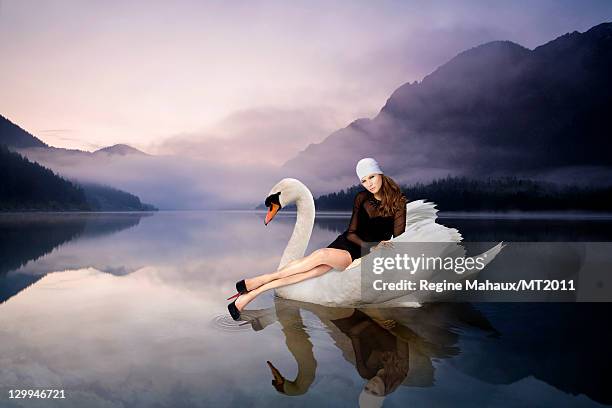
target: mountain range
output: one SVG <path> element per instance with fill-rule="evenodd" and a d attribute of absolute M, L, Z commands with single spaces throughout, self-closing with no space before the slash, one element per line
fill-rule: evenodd
<path fill-rule="evenodd" d="M 78 150 L 57 149 L 49 146 L 36 137 L 0 115 L 0 177 L 3 181 L 0 185 L 0 211 L 45 210 L 61 211 L 68 210 L 93 211 L 147 211 L 156 210 L 154 206 L 142 203 L 139 198 L 129 193 L 104 185 L 76 180 L 67 180 L 36 162 L 32 162 L 17 152 L 22 151 L 67 151 L 80 156 L 137 155 L 148 156 L 144 153 L 127 145 L 116 145 L 101 149 L 91 153 Z"/>
<path fill-rule="evenodd" d="M 149 155 L 135 148 L 125 144 L 117 144 L 101 148 L 93 152 L 82 151 L 84 150 L 59 148 L 48 145 L 38 138 L 0 114 L 0 144 L 6 145 L 9 149 L 26 154 L 34 152 L 38 149 L 50 152 L 55 152 L 64 154 L 69 153 L 76 156 L 90 157 L 96 155 L 112 155 L 125 156 L 130 155 L 149 156 Z"/>
<path fill-rule="evenodd" d="M 97 208 L 101 203 L 104 208 L 113 203 L 122 206 L 126 204 L 133 205 L 134 201 L 126 196 L 120 200 L 116 190 L 130 193 L 159 208 L 166 209 L 192 209 L 205 208 L 213 194 L 198 188 L 199 175 L 205 171 L 200 169 L 207 164 L 200 160 L 162 155 L 150 155 L 126 144 L 117 144 L 99 149 L 93 152 L 49 146 L 34 135 L 0 115 L 0 144 L 6 144 L 8 148 L 32 161 L 52 170 L 57 174 L 83 187 L 86 193 L 91 193 L 97 197 L 93 205 Z M 101 198 L 100 193 L 106 188 L 105 198 Z"/>
<path fill-rule="evenodd" d="M 111 146 L 110 146 L 99 149 L 93 152 L 93 154 L 103 154 L 124 156 L 135 155 L 145 156 L 149 156 L 149 155 L 137 149 L 125 144 L 116 144 Z"/>
<path fill-rule="evenodd" d="M 310 185 L 319 185 L 323 191 L 333 191 L 353 184 L 355 179 L 354 165 L 361 157 L 374 157 L 379 161 L 384 171 L 400 182 L 408 183 L 428 181 L 449 175 L 474 177 L 515 175 L 558 182 L 595 183 L 611 183 L 612 156 L 610 146 L 612 98 L 612 23 L 602 23 L 583 33 L 571 32 L 532 50 L 509 41 L 494 41 L 473 48 L 459 54 L 420 81 L 401 85 L 389 98 L 376 117 L 372 119 L 359 119 L 332 134 L 320 143 L 310 145 L 283 165 L 283 173 L 296 177 Z"/>
<path fill-rule="evenodd" d="M 419 81 L 405 83 L 395 90 L 375 117 L 358 119 L 346 127 L 336 131 L 319 143 L 309 145 L 294 157 L 272 169 L 268 166 L 222 166 L 189 156 L 152 156 L 126 145 L 116 145 L 89 152 L 52 147 L 0 116 L 0 143 L 72 180 L 111 185 L 140 195 L 163 209 L 225 208 L 252 208 L 279 178 L 292 177 L 300 179 L 317 195 L 334 192 L 356 184 L 354 165 L 361 157 L 376 157 L 385 172 L 404 185 L 429 182 L 449 176 L 473 179 L 514 176 L 522 179 L 585 186 L 611 185 L 612 163 L 609 114 L 612 108 L 612 23 L 602 23 L 584 32 L 568 33 L 531 50 L 511 41 L 494 41 L 463 51 Z M 216 183 L 203 183 L 202 174 L 214 179 Z"/>

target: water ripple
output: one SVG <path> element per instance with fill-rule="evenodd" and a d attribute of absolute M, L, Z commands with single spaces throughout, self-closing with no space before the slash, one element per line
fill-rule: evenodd
<path fill-rule="evenodd" d="M 211 321 L 211 325 L 216 329 L 227 332 L 238 332 L 253 331 L 250 322 L 246 321 L 234 321 L 227 313 L 222 315 L 218 315 L 213 317 Z"/>

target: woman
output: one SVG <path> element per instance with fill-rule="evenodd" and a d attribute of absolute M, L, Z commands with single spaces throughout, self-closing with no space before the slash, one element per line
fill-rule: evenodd
<path fill-rule="evenodd" d="M 343 270 L 356 259 L 381 246 L 393 246 L 388 241 L 392 236 L 396 237 L 404 232 L 406 220 L 406 200 L 397 184 L 389 177 L 384 174 L 374 158 L 364 158 L 359 161 L 355 169 L 361 183 L 367 190 L 357 193 L 354 201 L 353 210 L 348 230 L 336 238 L 328 247 L 317 250 L 305 257 L 290 262 L 278 271 L 237 282 L 236 287 L 240 296 L 227 306 L 233 319 L 238 320 L 244 307 L 257 296 L 267 290 L 295 283 L 324 274 L 332 269 Z"/>
<path fill-rule="evenodd" d="M 353 346 L 356 367 L 361 377 L 368 380 L 359 396 L 359 407 L 381 406 L 385 396 L 395 391 L 407 376 L 409 369 L 409 344 L 392 332 L 396 322 L 392 320 L 387 320 L 383 322 L 377 322 L 368 315 L 356 308 L 351 316 L 331 321 L 350 338 Z"/>

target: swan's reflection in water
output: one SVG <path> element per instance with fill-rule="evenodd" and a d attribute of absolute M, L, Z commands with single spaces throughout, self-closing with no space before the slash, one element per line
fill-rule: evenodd
<path fill-rule="evenodd" d="M 305 323 L 301 312 L 307 311 L 315 315 L 347 361 L 353 365 L 364 382 L 363 389 L 359 398 L 360 406 L 379 406 L 387 395 L 391 394 L 401 386 L 427 387 L 434 384 L 434 367 L 431 360 L 448 358 L 458 354 L 458 327 L 470 327 L 489 334 L 496 333 L 485 317 L 468 304 L 448 304 L 444 303 L 430 304 L 417 309 L 409 308 L 335 308 L 279 298 L 275 298 L 275 306 L 267 309 L 249 310 L 246 318 L 254 330 L 260 330 L 277 321 L 281 324 L 287 347 L 297 363 L 297 374 L 294 379 L 287 379 L 271 361 L 267 361 L 273 377 L 272 384 L 277 391 L 285 395 L 296 396 L 306 393 L 315 380 L 317 365 L 309 333 L 310 321 Z"/>
<path fill-rule="evenodd" d="M 276 322 L 281 325 L 286 344 L 297 365 L 297 375 L 289 377 L 283 373 L 292 371 L 291 366 L 279 367 L 272 360 L 267 363 L 272 375 L 272 384 L 279 393 L 290 396 L 299 396 L 307 393 L 317 378 L 325 377 L 325 373 L 317 373 L 317 363 L 313 351 L 313 335 L 322 327 L 333 340 L 334 344 L 363 380 L 359 406 L 380 406 L 385 398 L 403 388 L 441 386 L 441 382 L 460 376 L 477 387 L 473 393 L 456 389 L 458 400 L 491 403 L 486 394 L 478 391 L 486 389 L 485 384 L 513 386 L 520 389 L 519 384 L 540 381 L 572 398 L 572 406 L 612 405 L 612 392 L 607 381 L 612 355 L 609 345 L 612 340 L 612 331 L 607 324 L 612 304 L 582 303 L 485 303 L 481 304 L 451 303 L 426 304 L 419 309 L 405 308 L 333 308 L 276 298 L 272 308 L 250 311 L 249 322 L 254 330 L 262 330 Z M 527 393 L 515 401 L 493 401 L 494 405 L 521 406 L 525 399 L 543 397 L 526 387 Z M 342 395 L 348 403 L 356 400 L 356 395 Z M 441 396 L 442 405 L 448 405 L 453 398 Z M 435 400 L 435 396 L 429 391 L 426 397 Z M 312 331 L 313 319 L 318 319 Z M 408 396 L 403 392 L 402 401 Z"/>

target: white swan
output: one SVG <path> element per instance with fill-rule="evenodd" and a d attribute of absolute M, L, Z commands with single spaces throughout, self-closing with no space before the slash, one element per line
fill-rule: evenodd
<path fill-rule="evenodd" d="M 400 306 L 419 307 L 421 302 L 432 300 L 430 292 L 415 292 L 408 295 L 404 292 L 397 291 L 369 291 L 362 293 L 361 286 L 361 259 L 357 259 L 343 271 L 333 269 L 321 276 L 275 289 L 277 295 L 283 298 L 329 306 L 362 307 L 370 305 L 378 307 L 395 307 Z M 293 203 L 297 205 L 297 217 L 294 229 L 281 258 L 278 269 L 290 262 L 304 256 L 313 229 L 315 216 L 315 206 L 312 192 L 298 179 L 286 178 L 276 184 L 270 191 L 268 198 L 274 195 L 281 207 L 271 202 L 265 223 L 270 221 L 279 209 Z M 420 199 L 407 203 L 406 229 L 404 233 L 392 239 L 393 242 L 436 242 L 445 243 L 441 256 L 465 256 L 465 250 L 459 243 L 463 238 L 457 230 L 436 223 L 437 211 L 434 204 Z M 485 264 L 490 262 L 501 250 L 502 242 L 478 256 L 487 258 Z M 462 275 L 457 275 L 457 279 L 463 279 L 474 276 L 467 272 Z"/>

